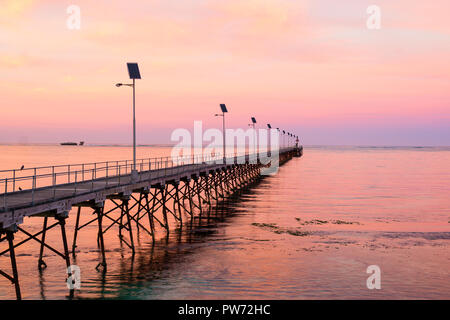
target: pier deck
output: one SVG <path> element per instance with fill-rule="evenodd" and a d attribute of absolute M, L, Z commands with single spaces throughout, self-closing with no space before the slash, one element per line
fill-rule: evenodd
<path fill-rule="evenodd" d="M 96 269 L 105 272 L 107 267 L 103 234 L 116 225 L 119 229 L 119 239 L 134 253 L 135 249 L 133 231 L 133 225 L 144 230 L 154 239 L 155 223 L 169 232 L 169 215 L 178 223 L 183 223 L 183 215 L 193 218 L 195 214 L 201 216 L 205 206 L 211 206 L 212 201 L 219 201 L 247 186 L 260 177 L 262 170 L 267 167 L 281 165 L 293 157 L 302 155 L 302 148 L 292 147 L 280 150 L 275 163 L 268 163 L 257 155 L 230 156 L 225 159 L 196 157 L 172 159 L 168 157 L 164 158 L 140 159 L 134 171 L 132 161 L 115 161 L 25 169 L 0 171 L 0 187 L 4 192 L 0 194 L 0 242 L 7 240 L 8 248 L 0 252 L 0 256 L 9 253 L 11 263 L 12 275 L 0 270 L 0 274 L 10 280 L 15 286 L 17 299 L 21 298 L 15 248 L 31 240 L 37 241 L 41 246 L 37 267 L 41 269 L 46 267 L 43 257 L 44 249 L 50 250 L 63 258 L 68 269 L 68 277 L 71 276 L 70 253 L 76 254 L 77 238 L 81 229 L 92 223 L 97 222 L 98 228 L 98 244 L 103 256 Z M 45 239 L 46 232 L 56 226 L 60 227 L 64 252 L 60 252 L 48 244 Z M 43 217 L 43 229 L 33 235 L 21 226 L 25 217 Z M 73 207 L 77 208 L 72 247 L 70 252 L 66 234 L 66 220 Z M 81 207 L 92 209 L 95 218 L 80 226 Z M 28 236 L 25 240 L 14 244 L 14 235 L 18 231 Z M 106 209 L 104 205 L 108 200 L 114 208 Z M 48 218 L 55 218 L 57 222 L 49 225 Z M 105 222 L 110 223 L 105 229 Z M 145 216 L 147 222 L 142 221 Z"/>

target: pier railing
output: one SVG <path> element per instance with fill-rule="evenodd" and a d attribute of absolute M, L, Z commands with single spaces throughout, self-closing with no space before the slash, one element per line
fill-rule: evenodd
<path fill-rule="evenodd" d="M 0 170 L 0 207 L 5 211 L 8 207 L 8 196 L 17 193 L 26 193 L 32 205 L 35 201 L 34 193 L 36 189 L 48 189 L 56 198 L 56 193 L 62 191 L 65 186 L 70 185 L 70 189 L 76 194 L 104 188 L 110 186 L 126 184 L 131 182 L 131 173 L 133 169 L 133 160 L 119 160 L 117 161 L 109 161 L 77 164 L 59 165 L 7 170 Z M 136 160 L 136 169 L 138 173 L 138 182 L 145 178 L 152 178 L 183 173 L 193 169 L 193 166 L 218 164 L 222 164 L 224 159 L 220 153 L 213 155 L 195 155 L 183 157 L 175 157 L 144 158 Z M 257 163 L 259 155 L 246 153 L 240 154 L 228 154 L 225 160 L 227 164 L 245 163 L 247 161 Z M 143 173 L 151 174 L 143 178 Z M 279 152 L 287 151 L 284 149 Z"/>

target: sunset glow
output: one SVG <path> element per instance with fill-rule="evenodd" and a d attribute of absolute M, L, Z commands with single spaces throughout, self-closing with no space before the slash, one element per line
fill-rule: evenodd
<path fill-rule="evenodd" d="M 290 0 L 241 0 L 96 1 L 2 0 L 0 14 L 1 115 L 0 143 L 53 143 L 65 140 L 85 140 L 89 143 L 131 143 L 131 92 L 125 88 L 117 89 L 115 82 L 127 81 L 126 62 L 139 62 L 142 78 L 137 84 L 138 144 L 169 143 L 171 130 L 178 128 L 191 128 L 194 120 L 202 120 L 206 126 L 220 128 L 221 122 L 213 115 L 218 111 L 219 103 L 226 103 L 230 111 L 227 121 L 231 127 L 246 127 L 251 115 L 255 115 L 264 126 L 266 122 L 298 132 L 304 144 L 450 145 L 450 21 L 448 17 L 450 2 L 446 0 L 424 1 L 398 1 L 376 0 L 382 11 L 381 30 L 368 30 L 366 8 L 373 2 L 356 0 L 342 2 L 329 0 L 294 1 Z M 65 24 L 69 14 L 65 11 L 71 3 L 81 8 L 81 30 L 69 30 Z"/>

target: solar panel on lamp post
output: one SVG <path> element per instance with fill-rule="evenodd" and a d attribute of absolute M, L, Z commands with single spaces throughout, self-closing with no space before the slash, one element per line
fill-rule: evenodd
<path fill-rule="evenodd" d="M 223 161 L 225 165 L 226 153 L 226 144 L 225 127 L 225 113 L 229 112 L 228 111 L 227 108 L 225 104 L 220 104 L 220 109 L 221 107 L 222 114 L 215 114 L 215 116 L 221 116 L 223 119 L 223 126 L 222 130 L 223 138 Z"/>
<path fill-rule="evenodd" d="M 136 163 L 136 129 L 135 106 L 135 80 L 137 79 L 141 79 L 139 68 L 137 63 L 127 63 L 128 72 L 129 74 L 129 78 L 133 80 L 133 84 L 129 84 L 117 83 L 116 86 L 119 87 L 124 86 L 128 86 L 133 88 L 133 165 L 131 175 L 132 180 L 135 180 L 137 178 Z"/>

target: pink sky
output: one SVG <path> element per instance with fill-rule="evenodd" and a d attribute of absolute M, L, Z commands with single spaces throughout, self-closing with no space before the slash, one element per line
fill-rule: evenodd
<path fill-rule="evenodd" d="M 1 76 L 0 143 L 30 142 L 53 143 L 65 140 L 84 140 L 88 143 L 131 143 L 131 88 L 115 88 L 114 83 L 127 81 L 126 61 L 139 62 L 143 79 L 137 82 L 138 144 L 167 143 L 174 128 L 191 128 L 194 120 L 203 120 L 205 127 L 221 127 L 221 121 L 213 116 L 219 109 L 219 103 L 226 103 L 229 109 L 228 122 L 230 126 L 246 128 L 251 116 L 255 116 L 261 125 L 270 124 L 299 134 L 304 144 L 415 145 L 450 145 L 450 2 L 446 0 L 423 1 L 419 0 L 346 0 L 226 0 L 90 1 L 0 0 L 0 68 Z M 373 3 L 382 9 L 381 30 L 366 29 L 367 7 Z M 81 30 L 68 30 L 66 9 L 71 3 L 81 7 Z"/>

